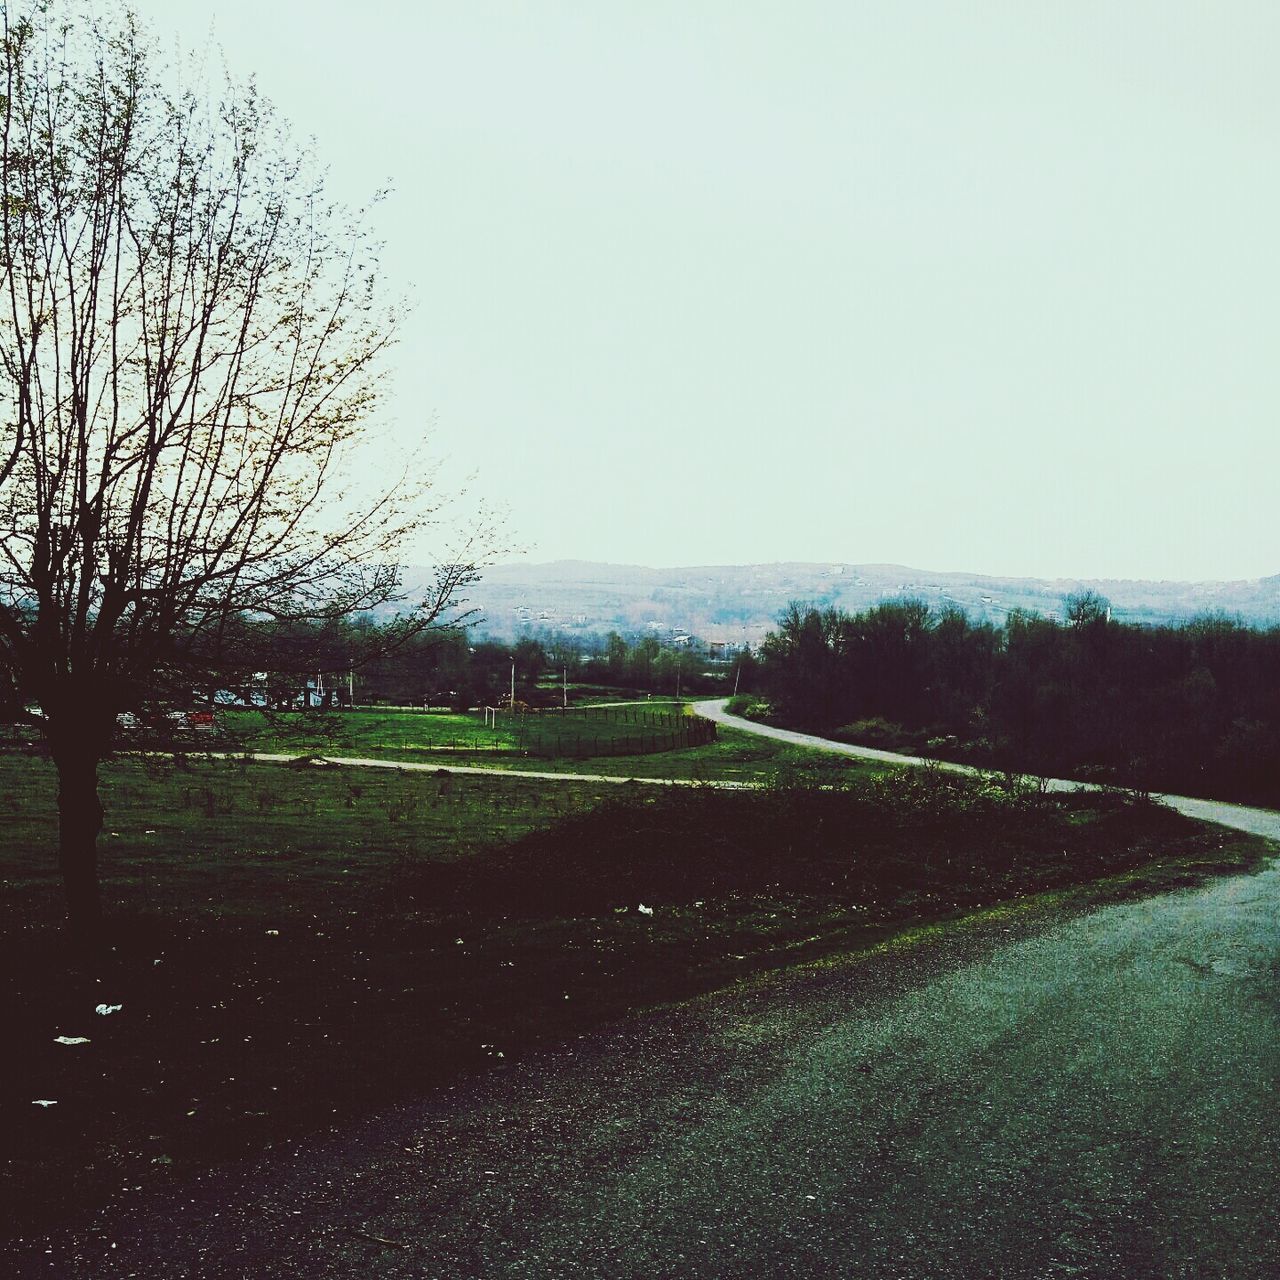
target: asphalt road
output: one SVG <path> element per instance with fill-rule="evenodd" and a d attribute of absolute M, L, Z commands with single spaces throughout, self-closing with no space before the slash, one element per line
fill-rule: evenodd
<path fill-rule="evenodd" d="M 983 772 L 965 765 L 843 743 L 813 735 L 766 725 L 730 714 L 725 710 L 726 698 L 693 703 L 695 713 L 721 724 L 784 742 L 851 758 L 863 759 L 907 767 L 933 767 L 956 773 L 971 774 Z M 1253 834 L 1280 839 L 1280 812 L 1219 801 L 1160 793 L 1157 798 L 1177 810 L 1191 817 L 1224 825 Z M 1046 784 L 1051 791 L 1096 790 L 1092 785 L 1069 780 L 1049 779 Z"/>
<path fill-rule="evenodd" d="M 116 1203 L 75 1233 L 0 1250 L 0 1272 L 12 1275 L 190 1277 L 513 1277 L 618 1280 L 627 1277 L 1005 1277 L 1248 1278 L 1280 1275 L 1280 1096 L 1280 871 L 1273 870 L 1078 915 L 1057 907 L 1011 910 L 858 960 L 790 974 L 645 1017 L 377 1117 L 359 1128 L 277 1148 L 257 1163 L 225 1168 L 144 1198 L 123 1189 Z M 1280 836 L 1278 816 L 1254 810 L 1252 822 Z"/>

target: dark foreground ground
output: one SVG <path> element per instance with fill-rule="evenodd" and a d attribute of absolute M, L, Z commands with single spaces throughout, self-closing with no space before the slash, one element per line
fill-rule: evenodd
<path fill-rule="evenodd" d="M 920 774 L 852 783 L 798 779 L 754 792 L 654 790 L 605 805 L 587 786 L 530 789 L 527 781 L 318 772 L 216 762 L 204 767 L 120 765 L 110 839 L 129 925 L 102 980 L 64 970 L 34 848 L 48 819 L 46 781 L 27 772 L 9 793 L 5 1017 L 19 1050 L 4 1058 L 5 1232 L 0 1274 L 186 1276 L 731 1274 L 743 1249 L 748 1274 L 816 1274 L 807 1225 L 823 1204 L 855 1233 L 886 1212 L 883 1240 L 900 1238 L 907 1203 L 961 1203 L 969 1179 L 988 1193 L 1027 1189 L 1011 1175 L 993 1182 L 979 1161 L 940 1181 L 952 1158 L 933 1141 L 954 1102 L 969 1128 L 990 1109 L 988 1165 L 1021 1157 L 1029 1134 L 1009 1125 L 1024 1112 L 1049 1133 L 1065 1124 L 1039 1095 L 1096 1111 L 1096 1067 L 1139 1051 L 1164 1065 L 1142 1078 L 1163 1097 L 1203 1070 L 1195 1055 L 1221 1050 L 1223 1079 L 1259 1079 L 1246 1051 L 1270 1052 L 1269 1038 L 1228 1010 L 1221 1028 L 1188 998 L 1187 972 L 1206 984 L 1234 974 L 1255 995 L 1269 960 L 1270 935 L 1216 944 L 1214 933 L 1253 921 L 1203 895 L 1184 916 L 1190 936 L 1210 931 L 1189 953 L 1156 958 L 1157 987 L 1183 1000 L 1154 1031 L 1142 1018 L 1108 1030 L 1098 1013 L 1125 1005 L 1125 967 L 1090 967 L 1093 934 L 1068 934 L 1028 978 L 1006 959 L 958 1005 L 945 978 L 1019 934 L 1041 932 L 1087 905 L 1258 863 L 1262 844 L 1122 796 L 1057 797 L 989 781 Z M 1116 1161 L 1129 1163 L 1150 1118 L 1117 1093 Z M 728 985 L 737 989 L 589 1038 L 602 1021 Z M 853 949 L 865 959 L 770 981 L 768 971 Z M 834 1161 L 793 1207 L 784 1186 L 812 1181 L 824 1152 Z M 1072 1057 L 1046 1034 L 1068 1034 L 1100 1058 Z M 1125 955 L 1145 955 L 1146 927 L 1128 929 Z M 1138 990 L 1133 1008 L 1159 1007 L 1151 991 Z M 92 1012 L 98 999 L 124 1005 L 106 1017 Z M 906 927 L 920 945 L 884 942 Z M 865 1199 L 878 1184 L 893 1210 Z"/>
<path fill-rule="evenodd" d="M 286 1145 L 257 1162 L 225 1167 L 139 1199 L 126 1188 L 82 1231 L 19 1243 L 1 1258 L 9 1275 L 192 1277 L 788 1277 L 1254 1277 L 1280 1273 L 1280 1117 L 1277 1113 L 1280 874 L 1273 870 L 1082 914 L 1060 903 L 1025 905 L 886 947 L 866 958 L 793 973 L 649 1015 L 385 1113 L 355 1128 Z"/>
<path fill-rule="evenodd" d="M 757 973 L 872 944 L 905 925 L 1175 857 L 1177 868 L 1248 864 L 1257 854 L 1171 812 L 1121 796 L 1049 797 L 984 781 L 910 775 L 845 783 L 843 771 L 747 793 L 360 769 L 314 769 L 231 761 L 120 761 L 109 769 L 110 820 L 103 844 L 114 949 L 89 966 L 68 954 L 52 858 L 52 778 L 42 760 L 0 759 L 0 973 L 0 1017 L 11 1051 L 0 1057 L 0 1222 L 20 1235 L 71 1222 L 126 1186 L 131 1195 L 301 1134 L 344 1123 L 643 1008 L 687 998 Z"/>

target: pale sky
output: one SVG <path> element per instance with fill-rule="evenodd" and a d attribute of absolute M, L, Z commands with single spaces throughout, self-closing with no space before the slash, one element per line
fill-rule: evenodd
<path fill-rule="evenodd" d="M 211 7 L 138 0 L 137 8 L 161 39 L 203 46 L 212 30 L 234 74 L 250 75 L 329 165 L 333 190 L 355 205 L 389 182 L 395 193 L 377 212 L 389 283 L 416 301 L 395 356 L 389 413 L 406 443 L 435 421 L 428 447 L 510 512 L 511 533 L 537 561 L 568 557 L 661 565 L 823 559 L 1044 576 L 1235 578 L 1280 573 L 1280 4 L 1212 0 L 890 2 L 746 0 L 413 1 L 215 0 Z"/>

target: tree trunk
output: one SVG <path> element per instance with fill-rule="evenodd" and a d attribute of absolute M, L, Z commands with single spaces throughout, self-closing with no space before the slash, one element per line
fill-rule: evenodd
<path fill-rule="evenodd" d="M 59 864 L 63 879 L 68 926 L 74 943 L 89 951 L 96 950 L 103 938 L 97 859 L 97 839 L 103 824 L 103 810 L 98 793 L 98 759 L 92 752 L 70 748 L 54 755 L 58 776 L 59 846 Z"/>

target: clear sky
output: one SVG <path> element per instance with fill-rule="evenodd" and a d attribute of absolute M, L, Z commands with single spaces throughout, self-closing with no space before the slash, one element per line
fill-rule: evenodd
<path fill-rule="evenodd" d="M 221 44 L 233 73 L 250 75 L 330 165 L 333 189 L 356 205 L 389 180 L 395 194 L 377 213 L 389 279 L 416 300 L 396 354 L 390 413 L 406 441 L 434 425 L 428 447 L 510 511 L 512 532 L 536 560 L 569 557 L 667 565 L 827 559 L 1031 575 L 1231 578 L 1280 573 L 1280 4 L 1270 0 L 858 2 L 851 0 L 412 1 L 214 0 L 212 7 L 138 0 L 137 9 L 164 40 Z"/>

